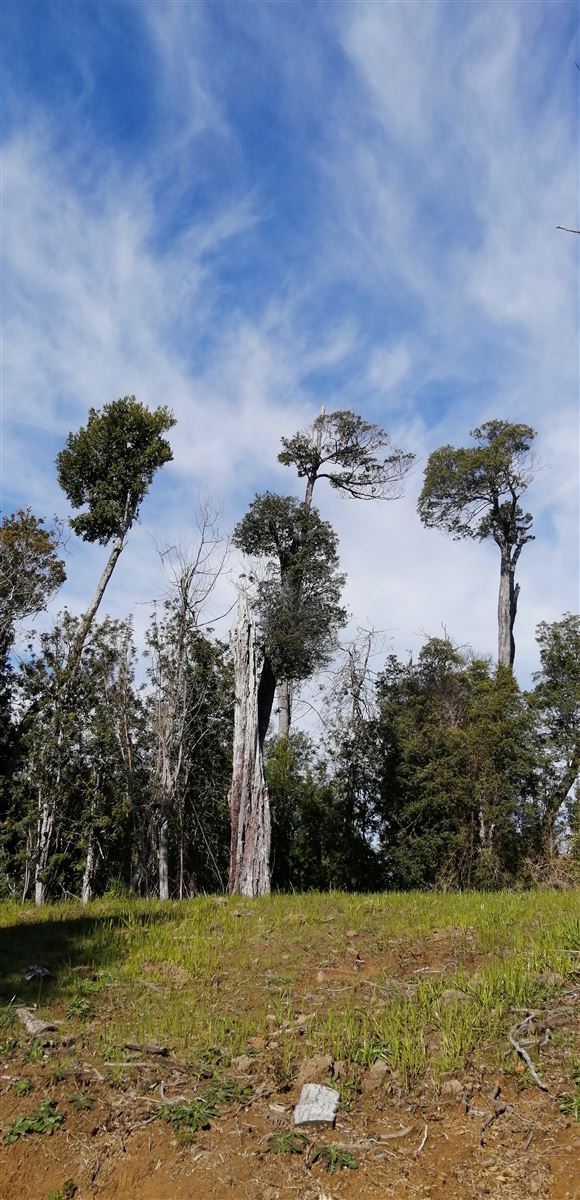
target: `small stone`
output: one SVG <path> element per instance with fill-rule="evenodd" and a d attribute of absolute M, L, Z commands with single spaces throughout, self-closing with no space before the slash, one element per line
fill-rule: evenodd
<path fill-rule="evenodd" d="M 348 930 L 346 933 L 346 937 L 349 938 L 354 938 L 358 936 L 357 931 L 355 930 Z"/>
<path fill-rule="evenodd" d="M 237 1071 L 241 1073 L 246 1074 L 250 1072 L 254 1064 L 254 1060 L 250 1056 L 242 1054 L 232 1059 L 232 1067 Z"/>
<path fill-rule="evenodd" d="M 294 1111 L 294 1124 L 298 1126 L 307 1124 L 318 1125 L 334 1125 L 340 1099 L 339 1094 L 335 1089 L 309 1082 L 302 1087 L 299 1102 Z"/>
<path fill-rule="evenodd" d="M 323 970 L 319 970 L 319 971 L 316 978 L 317 978 L 317 983 L 321 984 L 325 982 L 326 978 L 326 976 Z"/>
<path fill-rule="evenodd" d="M 452 1079 L 444 1082 L 442 1089 L 442 1094 L 458 1099 L 461 1098 L 465 1090 L 464 1084 L 460 1081 L 456 1079 Z"/>
<path fill-rule="evenodd" d="M 386 1077 L 389 1073 L 389 1067 L 385 1061 L 378 1059 L 370 1068 L 366 1073 L 364 1077 L 362 1086 L 365 1093 L 374 1092 L 380 1089 L 383 1085 Z"/>
<path fill-rule="evenodd" d="M 304 1085 L 319 1083 L 321 1079 L 326 1079 L 332 1070 L 333 1064 L 333 1058 L 329 1055 L 320 1054 L 304 1060 L 301 1064 L 297 1078 L 297 1084 L 300 1088 Z"/>

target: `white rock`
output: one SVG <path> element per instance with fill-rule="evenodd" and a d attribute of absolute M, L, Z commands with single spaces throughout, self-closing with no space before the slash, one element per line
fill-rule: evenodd
<path fill-rule="evenodd" d="M 302 1087 L 299 1102 L 294 1111 L 294 1125 L 312 1124 L 321 1125 L 334 1125 L 340 1097 L 338 1092 L 333 1088 L 309 1082 Z"/>

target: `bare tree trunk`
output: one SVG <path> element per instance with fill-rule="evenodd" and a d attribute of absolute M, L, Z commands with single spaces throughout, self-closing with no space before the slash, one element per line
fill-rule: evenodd
<path fill-rule="evenodd" d="M 273 702 L 275 682 L 269 663 L 264 662 L 259 676 L 255 632 L 246 596 L 240 593 L 237 620 L 233 637 L 235 685 L 235 709 L 232 783 L 229 798 L 231 818 L 231 848 L 229 889 L 232 893 L 253 896 L 267 895 L 270 890 L 270 854 L 271 832 L 269 797 L 264 779 L 262 750 Z"/>
<path fill-rule="evenodd" d="M 95 843 L 94 830 L 91 828 L 89 835 L 85 861 L 85 867 L 83 877 L 81 893 L 81 900 L 83 904 L 87 904 L 92 897 L 95 862 Z"/>
<path fill-rule="evenodd" d="M 66 666 L 66 675 L 68 679 L 74 673 L 80 659 L 85 642 L 93 621 L 124 545 L 124 541 L 129 528 L 128 524 L 122 534 L 114 539 L 106 566 L 103 571 L 92 599 L 80 622 L 79 627 L 70 649 Z"/>
<path fill-rule="evenodd" d="M 36 906 L 42 906 L 45 901 L 46 888 L 44 873 L 49 862 L 55 813 L 54 806 L 46 800 L 43 801 L 39 792 L 39 810 L 37 828 L 37 840 L 34 878 L 35 888 L 35 902 Z"/>
<path fill-rule="evenodd" d="M 500 581 L 498 599 L 498 665 L 510 668 L 513 666 L 515 655 L 515 647 L 513 631 L 517 607 L 517 599 L 519 588 L 514 588 L 514 571 L 510 560 L 509 551 L 501 549 Z"/>
<path fill-rule="evenodd" d="M 169 824 L 166 812 L 162 812 L 159 828 L 159 848 L 158 852 L 159 860 L 159 898 L 164 901 L 169 899 L 168 846 L 169 848 Z"/>
<path fill-rule="evenodd" d="M 277 688 L 278 716 L 279 720 L 278 733 L 279 738 L 288 738 L 290 729 L 292 711 L 293 691 L 292 681 L 279 681 Z"/>

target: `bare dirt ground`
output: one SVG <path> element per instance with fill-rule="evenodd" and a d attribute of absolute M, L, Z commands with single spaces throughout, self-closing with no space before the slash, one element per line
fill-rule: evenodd
<path fill-rule="evenodd" d="M 528 1200 L 580 1200 L 580 1123 L 560 1109 L 562 1095 L 570 1090 L 569 1048 L 578 1033 L 580 987 L 567 985 L 538 1018 L 534 1052 L 549 1091 L 541 1091 L 515 1053 L 509 1069 L 500 1070 L 481 1053 L 465 1071 L 435 1078 L 428 1075 L 408 1088 L 385 1066 L 353 1066 L 306 1052 L 292 1078 L 284 1079 L 279 1066 L 279 1031 L 249 1039 L 247 1054 L 233 1059 L 227 1074 L 252 1093 L 227 1105 L 186 1143 L 159 1112 L 161 1102 L 192 1095 L 200 1086 L 199 1073 L 175 1056 L 127 1050 L 125 1064 L 114 1063 L 115 1079 L 102 1078 L 106 1064 L 94 1048 L 100 1015 L 83 1027 L 83 1035 L 67 1039 L 65 1014 L 56 1034 L 47 1034 L 36 1062 L 20 1043 L 14 1053 L 0 1055 L 0 1124 L 3 1129 L 47 1099 L 55 1103 L 64 1123 L 50 1134 L 30 1133 L 0 1147 L 0 1200 L 210 1200 L 412 1200 Z M 300 1019 L 307 1024 L 309 1004 L 329 988 L 362 992 L 387 971 L 394 980 L 446 969 L 454 954 L 453 930 L 409 942 L 401 952 L 386 948 L 383 955 L 365 956 L 363 935 L 356 956 L 322 973 L 318 959 L 305 957 L 299 989 L 306 1016 L 297 1018 L 297 1039 L 300 1043 Z M 271 1135 L 292 1129 L 292 1115 L 302 1081 L 329 1082 L 342 1095 L 335 1129 L 308 1129 L 300 1153 L 272 1152 Z M 317 1152 L 328 1145 L 353 1158 L 357 1166 L 339 1166 L 331 1173 Z M 23 1077 L 31 1082 L 28 1094 L 18 1094 L 16 1086 Z M 553 1032 L 550 1041 L 543 1035 L 547 1024 Z"/>

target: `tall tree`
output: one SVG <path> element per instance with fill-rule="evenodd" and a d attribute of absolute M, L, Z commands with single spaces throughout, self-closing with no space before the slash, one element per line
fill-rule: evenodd
<path fill-rule="evenodd" d="M 71 675 L 78 664 L 85 640 L 129 533 L 157 470 L 172 459 L 171 447 L 162 435 L 174 426 L 175 420 L 167 407 L 160 407 L 151 412 L 131 395 L 103 406 L 101 411 L 90 408 L 87 426 L 68 436 L 66 445 L 56 457 L 58 480 L 74 509 L 85 509 L 70 520 L 71 527 L 83 540 L 110 546 L 109 557 L 91 601 L 80 623 L 69 653 L 66 672 Z"/>
<path fill-rule="evenodd" d="M 17 741 L 17 732 L 12 722 L 11 701 L 13 679 L 10 652 L 13 643 L 15 625 L 24 618 L 33 616 L 42 611 L 66 578 L 63 562 L 58 555 L 61 533 L 60 528 L 47 529 L 42 518 L 37 518 L 28 507 L 3 518 L 0 527 L 0 764 L 0 816 L 2 811 L 2 786 L 6 770 L 13 770 Z"/>
<path fill-rule="evenodd" d="M 445 530 L 455 538 L 494 539 L 500 551 L 500 580 L 498 600 L 498 663 L 512 668 L 515 656 L 514 630 L 520 587 L 515 581 L 516 568 L 524 545 L 532 539 L 532 515 L 522 510 L 519 501 L 534 476 L 530 447 L 537 433 L 529 426 L 500 420 L 490 420 L 471 432 L 476 443 L 474 447 L 459 448 L 447 444 L 433 452 L 428 459 L 418 506 L 419 515 L 425 526 Z"/>
<path fill-rule="evenodd" d="M 541 754 L 540 783 L 541 818 L 544 852 L 551 854 L 555 851 L 557 823 L 568 799 L 572 800 L 573 792 L 580 775 L 580 615 L 566 613 L 559 621 L 539 624 L 536 635 L 540 651 L 541 669 L 534 674 L 535 687 L 529 696 L 529 702 L 537 723 Z"/>
<path fill-rule="evenodd" d="M 249 894 L 261 894 L 270 870 L 264 859 L 267 841 L 251 835 L 251 814 L 261 813 L 268 803 L 261 759 L 277 684 L 281 735 L 287 737 L 290 725 L 292 681 L 307 677 L 315 667 L 304 663 L 302 676 L 296 665 L 302 656 L 313 663 L 319 661 L 323 645 L 327 645 L 343 619 L 339 614 L 333 533 L 313 507 L 314 487 L 319 479 L 326 478 L 332 487 L 351 497 L 376 499 L 399 495 L 402 481 L 413 461 L 413 455 L 391 449 L 387 432 L 346 409 L 328 414 L 323 411 L 308 430 L 283 441 L 279 462 L 296 468 L 299 478 L 306 478 L 305 497 L 301 505 L 291 498 L 268 495 L 256 498 L 246 518 L 236 529 L 235 540 L 244 551 L 268 555 L 276 562 L 277 579 L 273 589 L 271 577 L 260 590 L 266 616 L 261 619 L 263 631 L 271 636 L 257 649 L 251 626 L 251 615 L 245 601 L 240 602 L 235 640 L 238 667 L 234 748 L 234 770 L 231 797 L 232 825 L 239 832 L 232 844 L 229 888 L 237 890 L 241 872 L 235 855 L 261 844 L 262 862 L 247 863 L 242 872 Z M 292 652 L 277 658 L 276 649 Z M 243 787 L 238 772 L 243 763 Z"/>

